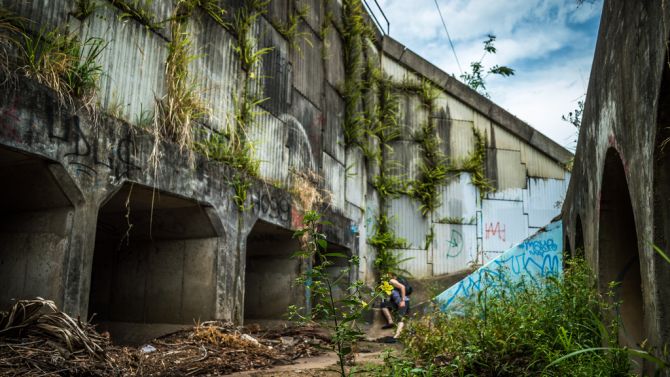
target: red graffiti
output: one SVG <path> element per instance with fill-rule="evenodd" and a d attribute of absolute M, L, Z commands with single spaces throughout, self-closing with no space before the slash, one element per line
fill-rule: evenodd
<path fill-rule="evenodd" d="M 302 228 L 303 224 L 303 213 L 298 210 L 297 208 L 293 207 L 291 209 L 291 225 L 292 229 L 296 230 Z"/>
<path fill-rule="evenodd" d="M 11 106 L 11 107 L 3 109 L 0 113 L 0 137 L 8 138 L 14 141 L 21 141 L 21 136 L 15 127 L 15 125 L 20 121 L 16 108 L 16 98 L 14 101 Z"/>
<path fill-rule="evenodd" d="M 506 238 L 506 228 L 505 224 L 501 224 L 498 222 L 496 222 L 495 225 L 493 223 L 489 223 L 485 225 L 485 238 L 488 239 L 497 236 L 501 241 L 505 242 Z"/>

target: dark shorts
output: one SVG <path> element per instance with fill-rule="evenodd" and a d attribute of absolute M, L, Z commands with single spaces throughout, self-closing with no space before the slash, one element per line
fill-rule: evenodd
<path fill-rule="evenodd" d="M 409 297 L 405 296 L 405 306 L 401 308 L 399 305 L 401 300 L 400 293 L 396 290 L 394 290 L 389 298 L 382 301 L 382 306 L 390 309 L 397 313 L 401 317 L 405 317 L 409 312 L 410 308 L 410 304 Z"/>

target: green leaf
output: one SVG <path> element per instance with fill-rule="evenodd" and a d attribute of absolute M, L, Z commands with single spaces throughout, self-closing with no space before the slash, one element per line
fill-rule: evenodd
<path fill-rule="evenodd" d="M 343 253 L 339 252 L 331 252 L 323 254 L 326 257 L 332 257 L 343 258 L 347 258 L 347 255 Z"/>
<path fill-rule="evenodd" d="M 328 244 L 326 240 L 322 239 L 317 239 L 316 242 L 321 248 L 326 249 L 327 249 Z"/>

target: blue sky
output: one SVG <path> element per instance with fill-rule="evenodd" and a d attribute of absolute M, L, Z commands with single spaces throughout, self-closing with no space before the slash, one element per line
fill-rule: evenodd
<path fill-rule="evenodd" d="M 483 54 L 483 42 L 489 33 L 497 35 L 495 45 L 498 51 L 495 55 L 486 55 L 483 60 L 484 66 L 505 65 L 515 69 L 515 75 L 507 79 L 489 75 L 486 80 L 488 91 L 492 100 L 565 147 L 574 149 L 576 133 L 572 126 L 561 120 L 561 116 L 573 110 L 586 92 L 602 9 L 602 0 L 587 2 L 578 7 L 576 0 L 438 0 L 463 71 L 470 71 L 470 62 L 480 60 Z M 461 73 L 455 60 L 433 0 L 377 0 L 391 23 L 390 35 L 443 70 L 458 77 Z M 374 0 L 367 0 L 374 10 Z"/>

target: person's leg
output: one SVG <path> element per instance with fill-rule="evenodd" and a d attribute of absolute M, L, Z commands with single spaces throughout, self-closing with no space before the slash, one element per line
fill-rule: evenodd
<path fill-rule="evenodd" d="M 405 317 L 406 317 L 409 311 L 410 307 L 410 305 L 409 300 L 405 300 L 405 306 L 401 308 L 398 309 L 399 320 L 397 326 L 396 332 L 394 336 L 394 338 L 398 338 L 403 330 Z"/>
<path fill-rule="evenodd" d="M 386 320 L 387 324 L 381 328 L 391 328 L 393 325 L 393 319 L 390 311 L 388 307 L 382 307 L 382 312 Z"/>

